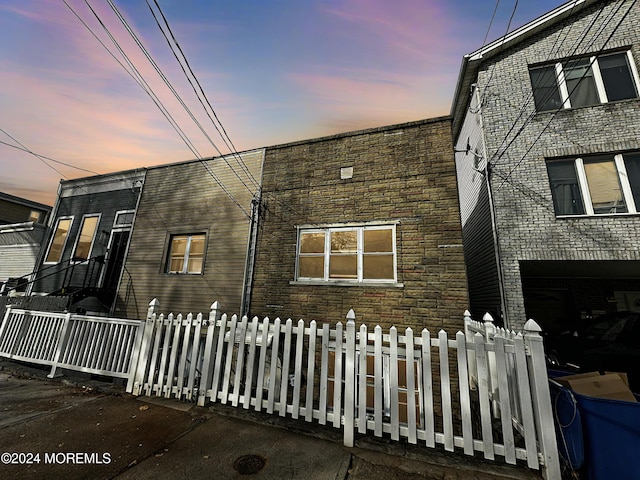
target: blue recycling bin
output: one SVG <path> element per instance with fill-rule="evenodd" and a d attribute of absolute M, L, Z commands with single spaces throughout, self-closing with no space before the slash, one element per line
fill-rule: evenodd
<path fill-rule="evenodd" d="M 585 465 L 588 479 L 595 480 L 623 479 L 628 480 L 640 480 L 640 403 L 591 397 L 572 392 L 576 399 L 581 416 L 584 435 L 585 457 Z"/>
<path fill-rule="evenodd" d="M 588 480 L 609 480 L 613 479 L 640 480 L 640 403 L 593 397 L 579 394 L 552 381 L 550 385 L 551 398 L 555 419 L 559 453 L 575 470 L 584 474 Z M 549 371 L 549 378 L 553 378 L 561 375 L 555 372 Z"/>
<path fill-rule="evenodd" d="M 582 426 L 582 415 L 573 392 L 559 384 L 550 382 L 550 392 L 556 430 L 557 443 L 559 452 L 563 459 L 570 465 L 572 469 L 578 471 L 583 467 L 585 459 L 584 433 Z M 550 371 L 548 376 L 553 377 Z"/>

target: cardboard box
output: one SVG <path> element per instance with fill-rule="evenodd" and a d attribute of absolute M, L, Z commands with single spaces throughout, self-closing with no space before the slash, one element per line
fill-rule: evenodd
<path fill-rule="evenodd" d="M 589 372 L 587 373 L 579 374 L 555 378 L 554 380 L 566 387 L 580 394 L 600 398 L 633 402 L 638 402 L 629 387 L 627 376 L 625 373 L 618 373 L 606 372 L 603 376 L 598 372 Z"/>

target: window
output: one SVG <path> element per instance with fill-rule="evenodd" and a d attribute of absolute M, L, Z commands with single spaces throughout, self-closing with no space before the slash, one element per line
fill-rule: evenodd
<path fill-rule="evenodd" d="M 82 261 L 87 260 L 90 256 L 100 217 L 99 215 L 85 215 L 82 220 L 80 231 L 72 259 L 75 261 Z"/>
<path fill-rule="evenodd" d="M 31 210 L 28 221 L 30 222 L 39 223 L 41 222 L 42 212 L 35 210 Z"/>
<path fill-rule="evenodd" d="M 640 152 L 612 155 L 602 155 L 573 159 L 548 161 L 547 165 L 555 211 L 557 216 L 572 215 L 595 215 L 625 213 L 639 213 L 640 201 Z"/>
<path fill-rule="evenodd" d="M 64 248 L 72 223 L 74 217 L 62 217 L 57 220 L 56 227 L 49 247 L 49 251 L 46 258 L 45 263 L 57 263 L 61 261 Z"/>
<path fill-rule="evenodd" d="M 119 228 L 129 227 L 133 224 L 134 216 L 134 211 L 133 210 L 129 211 L 122 211 L 116 212 L 113 228 Z"/>
<path fill-rule="evenodd" d="M 297 280 L 345 281 L 350 282 L 396 282 L 395 226 L 379 226 L 336 227 L 316 229 L 300 229 L 299 234 Z"/>
<path fill-rule="evenodd" d="M 574 108 L 627 99 L 638 98 L 638 75 L 630 51 L 625 51 L 568 60 L 549 65 L 534 67 L 530 68 L 530 77 L 532 85 L 535 104 L 538 111 L 548 111 L 563 108 Z"/>
<path fill-rule="evenodd" d="M 166 273 L 181 274 L 201 274 L 203 271 L 206 234 L 186 234 L 184 235 L 173 235 L 170 237 L 169 250 Z"/>

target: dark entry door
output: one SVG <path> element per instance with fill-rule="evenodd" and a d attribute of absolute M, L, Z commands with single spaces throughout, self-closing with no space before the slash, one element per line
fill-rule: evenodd
<path fill-rule="evenodd" d="M 125 255 L 130 233 L 130 231 L 118 231 L 112 233 L 103 283 L 103 289 L 111 294 L 115 294 L 122 271 Z"/>

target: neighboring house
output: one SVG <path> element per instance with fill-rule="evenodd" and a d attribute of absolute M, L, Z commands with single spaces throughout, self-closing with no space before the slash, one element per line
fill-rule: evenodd
<path fill-rule="evenodd" d="M 51 207 L 37 202 L 0 192 L 0 225 L 7 224 L 16 224 L 28 222 L 32 222 L 38 224 L 46 224 L 49 215 L 52 209 Z"/>
<path fill-rule="evenodd" d="M 51 211 L 51 207 L 35 202 L 0 192 L 0 294 L 7 294 L 24 290 L 26 286 L 26 281 L 20 279 L 32 273 L 36 264 L 41 245 L 46 235 L 46 222 Z"/>
<path fill-rule="evenodd" d="M 42 252 L 39 267 L 30 290 L 33 295 L 69 296 L 68 308 L 73 311 L 88 311 L 105 314 L 112 311 L 118 286 L 123 277 L 123 264 L 135 215 L 136 206 L 144 183 L 145 173 L 144 168 L 60 182 L 58 195 L 51 221 L 51 235 Z"/>
<path fill-rule="evenodd" d="M 257 219 L 253 214 L 253 204 L 259 190 L 264 152 L 260 149 L 227 156 L 149 167 L 137 212 L 135 226 L 125 264 L 126 280 L 121 283 L 114 316 L 145 319 L 150 300 L 157 298 L 163 312 L 188 313 L 208 312 L 213 301 L 218 301 L 225 311 L 240 313 L 246 282 L 245 273 L 248 248 Z"/>
<path fill-rule="evenodd" d="M 640 308 L 640 111 L 638 65 L 640 57 L 640 10 L 634 1 L 582 1 L 572 1 L 464 57 L 452 109 L 456 162 L 472 313 L 477 317 L 488 311 L 501 317 L 510 328 L 519 328 L 531 316 L 550 332 L 575 327 L 583 318 L 605 312 Z"/>
<path fill-rule="evenodd" d="M 441 327 L 453 332 L 461 328 L 463 312 L 468 303 L 450 119 L 445 117 L 346 133 L 266 148 L 260 220 L 250 306 L 252 315 L 344 323 L 348 310 L 354 309 L 358 322 L 365 322 L 372 328 L 376 326 L 412 327 L 417 336 L 425 327 L 436 333 Z"/>

